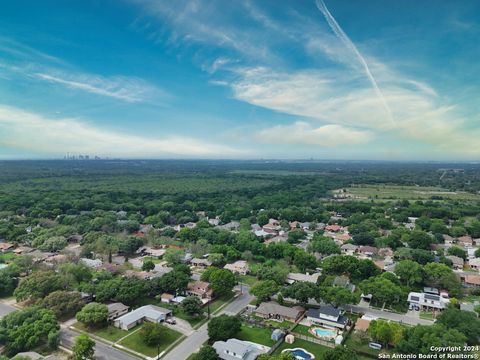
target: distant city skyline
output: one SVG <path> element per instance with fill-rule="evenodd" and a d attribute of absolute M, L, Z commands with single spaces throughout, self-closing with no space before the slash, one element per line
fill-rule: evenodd
<path fill-rule="evenodd" d="M 294 159 L 480 161 L 480 49 L 480 3 L 474 0 L 414 1 L 388 2 L 373 0 L 354 2 L 346 0 L 236 1 L 150 1 L 146 0 L 104 1 L 19 1 L 3 3 L 0 21 L 0 159 L 62 159 L 66 153 L 104 158 Z"/>

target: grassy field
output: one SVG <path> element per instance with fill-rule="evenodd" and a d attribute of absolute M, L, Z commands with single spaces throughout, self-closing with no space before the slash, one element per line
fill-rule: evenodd
<path fill-rule="evenodd" d="M 145 344 L 140 331 L 136 331 L 121 341 L 119 344 L 128 348 L 136 352 L 138 352 L 150 357 L 153 357 L 157 355 L 157 347 L 152 347 Z M 160 353 L 166 349 L 174 342 L 182 336 L 182 334 L 166 327 L 162 326 L 164 332 L 164 336 L 159 348 Z"/>
<path fill-rule="evenodd" d="M 7 263 L 11 261 L 16 257 L 15 253 L 11 252 L 6 252 L 4 253 L 0 253 L 0 263 Z"/>
<path fill-rule="evenodd" d="M 241 332 L 235 337 L 241 340 L 254 342 L 260 344 L 270 347 L 274 345 L 274 341 L 271 340 L 271 330 L 269 329 L 257 327 L 251 327 L 246 325 L 242 325 Z"/>
<path fill-rule="evenodd" d="M 361 341 L 356 332 L 352 332 L 349 336 L 345 342 L 345 346 L 346 346 L 352 350 L 366 354 L 369 354 L 371 357 L 378 358 L 379 354 L 387 352 L 389 353 L 392 351 L 388 351 L 384 349 L 380 350 L 376 350 L 369 347 L 368 344 Z"/>
<path fill-rule="evenodd" d="M 256 277 L 249 275 L 240 275 L 238 278 L 240 282 L 241 282 L 250 286 L 250 287 L 254 285 L 254 284 L 258 282 L 258 280 Z"/>
<path fill-rule="evenodd" d="M 317 344 L 307 341 L 299 339 L 295 339 L 294 344 L 288 344 L 284 342 L 281 346 L 275 350 L 274 354 L 279 354 L 285 349 L 302 348 L 314 355 L 316 359 L 323 359 L 325 354 L 330 348 Z"/>
<path fill-rule="evenodd" d="M 435 318 L 434 314 L 431 312 L 421 311 L 420 314 L 420 318 L 423 319 L 430 320 L 434 320 Z"/>
<path fill-rule="evenodd" d="M 304 325 L 299 324 L 294 328 L 293 332 L 295 332 L 299 334 L 311 337 L 315 337 L 308 331 L 310 328 Z"/>
<path fill-rule="evenodd" d="M 91 333 L 97 336 L 105 339 L 112 342 L 115 342 L 122 338 L 126 336 L 129 332 L 124 330 L 119 329 L 111 325 L 109 325 L 106 327 L 98 329 L 91 329 L 79 322 L 78 322 L 73 325 L 73 327 L 79 330 L 83 331 L 87 333 Z M 130 332 L 136 330 L 135 329 L 130 330 Z"/>
<path fill-rule="evenodd" d="M 463 192 L 454 192 L 438 187 L 407 186 L 385 185 L 356 185 L 358 186 L 345 188 L 346 192 L 344 195 L 354 200 L 394 201 L 395 200 L 476 200 L 480 200 L 480 195 Z M 337 190 L 332 193 L 337 194 Z"/>

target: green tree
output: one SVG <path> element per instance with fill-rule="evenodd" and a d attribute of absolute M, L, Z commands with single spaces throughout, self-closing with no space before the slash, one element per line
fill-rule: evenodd
<path fill-rule="evenodd" d="M 76 319 L 81 322 L 91 327 L 99 327 L 103 326 L 107 323 L 108 315 L 108 309 L 106 305 L 93 302 L 84 306 L 81 311 L 76 314 Z"/>
<path fill-rule="evenodd" d="M 349 289 L 342 287 L 337 287 L 323 286 L 318 289 L 318 296 L 324 301 L 336 307 L 346 304 L 354 304 L 358 303 L 359 299 L 358 294 L 352 293 Z"/>
<path fill-rule="evenodd" d="M 314 298 L 316 295 L 317 287 L 313 284 L 306 282 L 296 282 L 282 289 L 282 294 L 284 297 L 288 297 L 296 300 L 304 304 L 306 304 L 310 298 Z"/>
<path fill-rule="evenodd" d="M 225 315 L 221 315 L 210 320 L 208 324 L 208 334 L 211 342 L 218 341 L 225 341 L 236 336 L 241 329 L 241 322 L 238 318 L 234 316 Z"/>
<path fill-rule="evenodd" d="M 140 331 L 143 341 L 149 346 L 158 346 L 161 342 L 165 335 L 165 330 L 163 326 L 157 323 L 146 322 Z"/>
<path fill-rule="evenodd" d="M 272 280 L 266 280 L 262 281 L 259 281 L 253 285 L 250 289 L 250 293 L 255 296 L 256 296 L 258 304 L 269 300 L 274 294 L 278 292 L 279 288 L 278 284 Z"/>
<path fill-rule="evenodd" d="M 316 252 L 324 255 L 339 254 L 341 253 L 340 247 L 335 243 L 333 239 L 327 237 L 319 236 L 315 236 L 311 242 L 308 248 L 310 252 Z"/>
<path fill-rule="evenodd" d="M 312 270 L 316 268 L 317 267 L 317 263 L 316 259 L 313 255 L 309 254 L 302 250 L 298 250 L 300 251 L 297 251 L 294 257 L 293 264 L 298 268 L 300 272 L 304 273 L 308 270 Z"/>
<path fill-rule="evenodd" d="M 168 248 L 165 253 L 163 257 L 163 259 L 167 262 L 169 266 L 173 266 L 181 263 L 184 256 L 184 252 L 181 250 L 173 248 Z"/>
<path fill-rule="evenodd" d="M 423 282 L 424 278 L 424 272 L 422 266 L 416 262 L 409 260 L 404 260 L 395 264 L 395 274 L 399 277 L 401 282 L 409 287 L 419 285 Z"/>
<path fill-rule="evenodd" d="M 5 345 L 5 352 L 8 356 L 20 352 L 27 351 L 44 344 L 51 344 L 56 343 L 49 338 L 49 334 L 58 335 L 59 327 L 55 316 L 53 312 L 49 310 L 36 307 L 29 307 L 22 310 L 18 310 L 3 317 L 0 321 L 0 344 Z"/>
<path fill-rule="evenodd" d="M 69 289 L 68 279 L 52 271 L 36 271 L 20 281 L 19 285 L 14 292 L 17 301 L 21 301 L 29 299 L 38 300 L 43 298 L 53 291 Z"/>
<path fill-rule="evenodd" d="M 84 303 L 80 294 L 81 293 L 76 292 L 60 291 L 56 291 L 51 293 L 47 296 L 41 301 L 41 306 L 46 308 L 52 310 L 58 318 L 61 318 L 68 315 L 74 314 L 83 307 Z"/>
<path fill-rule="evenodd" d="M 429 286 L 442 288 L 448 290 L 451 296 L 456 296 L 460 293 L 461 287 L 460 282 L 455 274 L 451 268 L 444 264 L 438 263 L 428 263 L 424 268 L 426 276 L 426 282 Z"/>
<path fill-rule="evenodd" d="M 468 344 L 473 345 L 478 344 L 478 340 L 480 337 L 480 320 L 475 313 L 463 311 L 451 306 L 443 311 L 441 315 L 437 317 L 437 323 L 443 325 L 449 329 L 453 329 L 457 330 L 463 334 L 466 338 Z"/>
<path fill-rule="evenodd" d="M 151 260 L 147 260 L 143 262 L 142 266 L 142 270 L 148 272 L 154 269 L 155 269 L 155 265 L 153 261 Z"/>
<path fill-rule="evenodd" d="M 212 346 L 208 345 L 203 345 L 199 352 L 194 355 L 192 360 L 218 360 L 220 359 L 217 354 L 215 350 Z"/>
<path fill-rule="evenodd" d="M 209 280 L 211 284 L 211 288 L 213 289 L 214 293 L 220 296 L 231 292 L 236 283 L 235 275 L 229 270 L 225 269 L 218 269 L 210 275 Z"/>
<path fill-rule="evenodd" d="M 340 347 L 335 347 L 334 349 L 330 349 L 326 351 L 323 357 L 324 360 L 356 360 L 360 359 L 356 352 L 348 348 L 339 346 Z"/>
<path fill-rule="evenodd" d="M 448 255 L 451 255 L 459 257 L 464 259 L 465 261 L 467 257 L 467 252 L 459 247 L 457 246 L 450 246 L 447 251 Z"/>
<path fill-rule="evenodd" d="M 95 343 L 89 336 L 85 334 L 81 334 L 75 338 L 74 347 L 73 345 L 72 352 L 73 350 L 72 360 L 94 360 L 95 358 L 94 354 L 95 350 Z"/>
<path fill-rule="evenodd" d="M 202 303 L 200 299 L 198 297 L 194 296 L 188 296 L 182 301 L 181 305 L 184 310 L 188 315 L 192 316 L 196 316 L 202 314 L 203 310 L 202 309 Z"/>
<path fill-rule="evenodd" d="M 405 354 L 427 354 L 436 353 L 432 350 L 432 346 L 440 346 L 445 345 L 462 347 L 466 340 L 466 338 L 462 333 L 455 329 L 448 329 L 441 325 L 436 324 L 427 326 L 423 325 L 418 325 L 414 327 L 405 329 L 404 338 L 397 345 L 396 350 Z"/>
<path fill-rule="evenodd" d="M 372 299 L 378 304 L 384 304 L 391 305 L 400 302 L 405 296 L 403 289 L 391 281 L 385 278 L 386 277 L 377 276 L 364 281 L 360 284 L 360 288 L 364 294 L 372 294 Z"/>

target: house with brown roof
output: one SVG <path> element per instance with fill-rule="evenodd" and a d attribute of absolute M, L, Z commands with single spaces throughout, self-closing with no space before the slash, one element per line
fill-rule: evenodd
<path fill-rule="evenodd" d="M 468 274 L 470 275 L 465 275 L 462 279 L 463 284 L 467 287 L 479 287 L 480 285 L 480 275 L 471 274 L 473 275 Z"/>
<path fill-rule="evenodd" d="M 245 275 L 250 272 L 248 263 L 244 260 L 239 260 L 235 262 L 228 264 L 226 264 L 223 268 L 231 271 L 235 274 Z"/>
<path fill-rule="evenodd" d="M 256 315 L 266 319 L 276 320 L 281 322 L 285 320 L 295 322 L 304 314 L 305 310 L 301 307 L 298 306 L 294 307 L 288 307 L 280 305 L 275 302 L 264 302 L 258 306 L 258 308 L 254 311 Z"/>
<path fill-rule="evenodd" d="M 327 225 L 325 228 L 326 231 L 333 232 L 338 232 L 342 230 L 343 228 L 343 227 L 337 224 L 330 224 L 332 225 Z"/>
<path fill-rule="evenodd" d="M 378 249 L 376 247 L 368 246 L 360 246 L 359 250 L 357 251 L 361 254 L 368 257 L 372 257 L 372 256 L 377 254 L 378 253 Z"/>
<path fill-rule="evenodd" d="M 196 281 L 188 283 L 186 293 L 191 296 L 195 296 L 199 298 L 205 304 L 210 301 L 213 297 L 213 291 L 211 288 L 210 283 L 202 281 Z"/>
<path fill-rule="evenodd" d="M 161 294 L 160 298 L 162 303 L 169 303 L 174 299 L 174 295 L 168 293 L 165 293 Z"/>
<path fill-rule="evenodd" d="M 472 237 L 468 235 L 466 235 L 457 238 L 457 243 L 464 246 L 465 247 L 471 247 L 474 245 L 474 241 Z"/>
<path fill-rule="evenodd" d="M 343 253 L 349 255 L 353 255 L 357 252 L 359 247 L 357 245 L 351 244 L 343 244 L 341 247 L 342 254 Z"/>
<path fill-rule="evenodd" d="M 4 242 L 2 243 L 0 243 L 0 250 L 1 252 L 5 252 L 13 249 L 14 245 L 10 243 Z"/>

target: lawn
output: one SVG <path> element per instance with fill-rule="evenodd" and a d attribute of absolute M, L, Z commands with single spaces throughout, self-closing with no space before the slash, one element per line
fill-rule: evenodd
<path fill-rule="evenodd" d="M 254 285 L 254 284 L 258 282 L 258 280 L 256 277 L 249 275 L 241 275 L 237 278 L 239 278 L 239 281 L 250 286 L 250 287 Z"/>
<path fill-rule="evenodd" d="M 234 296 L 234 294 L 232 291 L 231 293 L 224 295 L 221 296 L 212 301 L 209 306 L 210 308 L 210 313 L 212 314 L 219 310 L 220 306 L 221 307 L 232 300 Z"/>
<path fill-rule="evenodd" d="M 271 340 L 271 336 L 272 330 L 264 328 L 256 327 L 251 327 L 246 325 L 242 325 L 241 331 L 237 334 L 236 338 L 241 339 L 239 340 L 249 341 L 261 344 L 269 347 L 273 346 L 275 342 Z"/>
<path fill-rule="evenodd" d="M 155 264 L 158 264 L 162 262 L 162 260 L 155 257 L 149 256 L 145 256 L 142 258 L 143 262 L 150 260 L 151 261 Z"/>
<path fill-rule="evenodd" d="M 112 342 L 115 342 L 122 338 L 126 336 L 129 332 L 124 330 L 119 329 L 109 324 L 107 327 L 96 329 L 91 329 L 87 327 L 84 324 L 77 322 L 72 326 L 79 330 L 83 331 L 87 333 L 91 333 L 97 336 L 105 339 Z"/>
<path fill-rule="evenodd" d="M 315 358 L 319 360 L 324 358 L 324 353 L 331 349 L 330 348 L 317 344 L 307 341 L 299 339 L 295 339 L 294 343 L 292 344 L 285 343 L 285 342 L 281 345 L 275 350 L 274 354 L 280 354 L 284 349 L 293 348 L 302 348 L 313 354 Z"/>
<path fill-rule="evenodd" d="M 304 325 L 298 324 L 293 330 L 293 332 L 295 332 L 299 334 L 311 337 L 315 338 L 314 337 L 308 330 L 311 328 L 309 327 Z"/>
<path fill-rule="evenodd" d="M 367 342 L 363 341 L 358 337 L 357 332 L 352 332 L 349 336 L 345 342 L 345 345 L 352 350 L 358 352 L 365 354 L 367 354 L 373 357 L 378 358 L 379 354 L 382 353 L 391 352 L 391 350 L 387 350 L 383 349 L 381 350 L 377 350 L 373 349 L 368 346 L 368 340 Z"/>
<path fill-rule="evenodd" d="M 6 252 L 4 253 L 0 253 L 0 263 L 7 263 L 11 261 L 16 257 L 15 253 L 11 252 Z"/>
<path fill-rule="evenodd" d="M 285 320 L 281 322 L 273 320 L 267 320 L 266 323 L 274 327 L 274 328 L 289 329 L 293 324 L 294 323 Z"/>
<path fill-rule="evenodd" d="M 150 357 L 157 356 L 157 346 L 152 347 L 145 344 L 142 338 L 141 332 L 140 330 L 133 333 L 121 341 L 119 344 L 136 352 L 138 352 Z M 182 334 L 166 327 L 162 326 L 164 333 L 164 337 L 158 349 L 160 353 L 167 349 L 169 346 L 182 336 Z"/>
<path fill-rule="evenodd" d="M 434 314 L 432 312 L 422 311 L 420 313 L 420 318 L 423 319 L 430 320 L 434 320 L 435 318 Z"/>
<path fill-rule="evenodd" d="M 346 188 L 347 192 L 346 195 L 355 200 L 362 200 L 371 199 L 380 201 L 399 200 L 453 200 L 462 200 L 471 201 L 480 199 L 480 195 L 460 191 L 454 192 L 438 187 L 407 186 L 385 185 L 380 184 L 378 185 L 361 185 Z"/>

